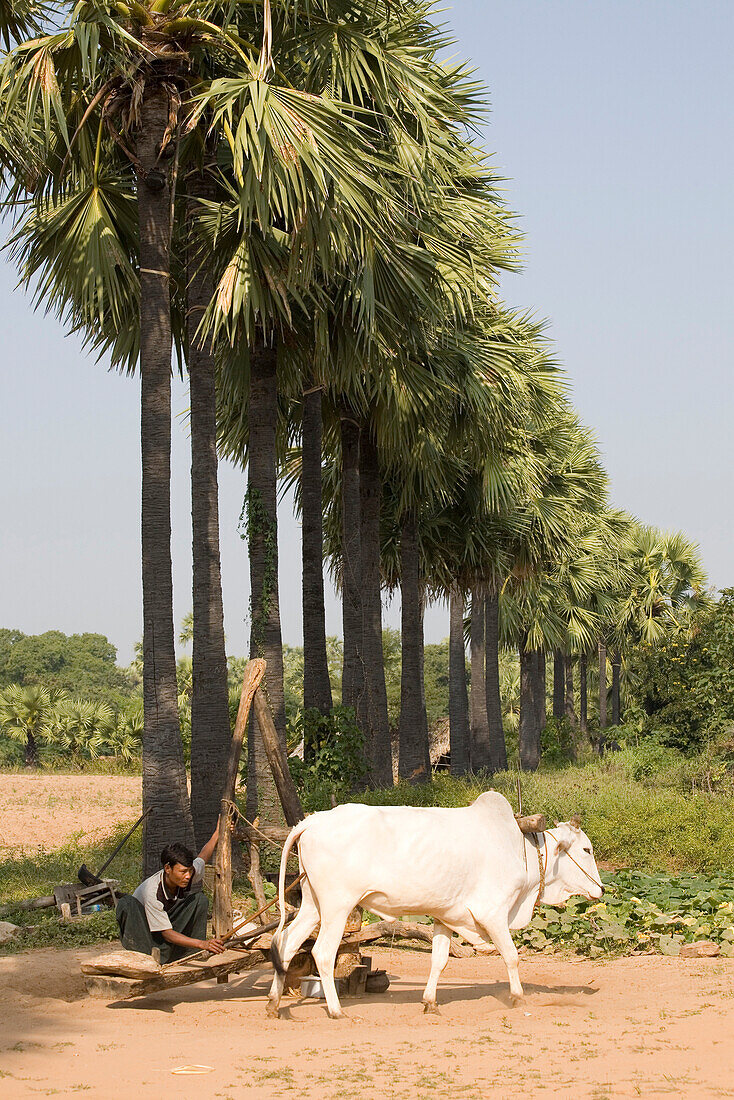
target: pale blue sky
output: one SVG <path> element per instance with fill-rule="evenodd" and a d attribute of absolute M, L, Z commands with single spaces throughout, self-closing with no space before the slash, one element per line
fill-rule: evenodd
<path fill-rule="evenodd" d="M 445 12 L 457 38 L 457 55 L 471 59 L 489 90 L 492 108 L 483 140 L 508 179 L 507 196 L 527 236 L 524 272 L 504 279 L 505 298 L 548 318 L 558 355 L 570 375 L 575 403 L 598 437 L 611 476 L 613 500 L 647 522 L 684 531 L 700 543 L 712 583 L 722 587 L 734 583 L 730 517 L 734 406 L 731 389 L 734 222 L 732 215 L 734 66 L 734 3 L 705 0 L 507 0 L 503 4 L 461 0 Z M 14 289 L 14 273 L 0 259 L 0 327 L 5 334 L 2 364 L 0 623 L 34 633 L 50 628 L 107 633 L 126 662 L 140 633 L 138 381 L 107 373 Z M 244 652 L 248 593 L 246 556 L 236 531 L 243 490 L 241 474 L 223 467 L 221 503 L 226 625 L 230 652 Z M 177 622 L 191 606 L 187 436 L 183 417 L 174 427 L 174 578 Z M 300 531 L 285 507 L 281 519 L 281 594 L 285 641 L 300 642 Z M 439 606 L 427 612 L 427 640 L 438 640 L 449 632 L 446 611 Z M 330 596 L 328 630 L 340 633 L 339 607 Z M 179 383 L 173 400 L 176 412 L 184 414 L 188 397 Z M 397 625 L 400 607 L 395 603 L 386 618 Z"/>

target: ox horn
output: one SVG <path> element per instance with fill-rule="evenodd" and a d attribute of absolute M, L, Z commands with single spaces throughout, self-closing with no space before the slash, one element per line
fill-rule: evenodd
<path fill-rule="evenodd" d="M 581 818 L 578 814 L 574 814 L 571 818 L 569 824 L 576 829 L 580 829 L 581 825 Z"/>

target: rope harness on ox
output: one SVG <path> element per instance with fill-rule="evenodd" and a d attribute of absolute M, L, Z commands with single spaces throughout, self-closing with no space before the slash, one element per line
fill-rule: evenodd
<path fill-rule="evenodd" d="M 529 841 L 536 849 L 538 859 L 539 877 L 539 889 L 533 907 L 533 914 L 540 903 L 544 891 L 547 870 L 548 854 L 547 842 L 542 843 L 545 850 L 545 859 L 542 858 L 540 837 L 546 833 L 552 837 L 560 847 L 560 842 L 551 829 L 546 829 L 541 833 L 527 834 Z M 595 886 L 604 891 L 604 885 L 579 864 L 567 849 L 563 849 L 566 855 L 571 861 Z"/>

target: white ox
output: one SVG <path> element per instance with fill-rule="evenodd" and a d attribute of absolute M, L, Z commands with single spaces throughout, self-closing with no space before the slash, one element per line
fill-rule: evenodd
<path fill-rule="evenodd" d="M 268 1002 L 268 1015 L 277 1016 L 287 965 L 320 921 L 320 929 L 312 953 L 324 988 L 329 1016 L 342 1017 L 334 979 L 334 961 L 349 914 L 358 903 L 385 919 L 411 914 L 428 914 L 434 921 L 431 973 L 423 995 L 424 1011 L 436 1011 L 437 982 L 447 962 L 452 929 L 473 946 L 493 941 L 507 966 L 511 995 L 516 1000 L 522 997 L 517 951 L 509 931 L 529 924 L 539 892 L 541 875 L 537 848 L 519 829 L 508 800 L 491 790 L 465 808 L 372 807 L 353 803 L 311 815 L 291 830 L 282 854 L 279 885 L 281 921 L 273 940 L 276 971 Z M 539 836 L 545 881 L 541 899 L 548 904 L 560 904 L 576 893 L 596 901 L 604 893 L 589 839 L 573 822 L 565 822 Z M 297 840 L 302 872 L 302 905 L 291 925 L 284 929 L 284 889 L 286 861 Z"/>

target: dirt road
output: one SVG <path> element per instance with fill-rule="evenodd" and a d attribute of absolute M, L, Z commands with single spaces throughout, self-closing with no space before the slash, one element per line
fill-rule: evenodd
<path fill-rule="evenodd" d="M 87 949 L 75 952 L 46 950 L 0 959 L 0 1094 L 6 1100 L 44 1095 L 159 1098 L 174 1087 L 177 1095 L 198 1100 L 377 1097 L 404 1100 L 451 1097 L 472 1100 L 557 1096 L 603 1100 L 615 1097 L 707 1097 L 734 1096 L 734 964 L 728 959 L 683 960 L 653 956 L 596 962 L 532 955 L 521 963 L 528 1002 L 521 1008 L 509 1007 L 505 970 L 498 958 L 451 959 L 439 991 L 440 1017 L 423 1016 L 419 999 L 429 966 L 427 953 L 396 950 L 373 952 L 373 959 L 394 977 L 388 994 L 344 1002 L 349 1020 L 330 1022 L 320 1001 L 290 1002 L 289 1019 L 269 1021 L 264 1013 L 268 973 L 255 972 L 221 987 L 211 983 L 140 1000 L 110 1004 L 83 996 L 78 960 L 96 953 Z M 200 1075 L 174 1075 L 172 1070 L 192 1064 L 212 1067 Z"/>

